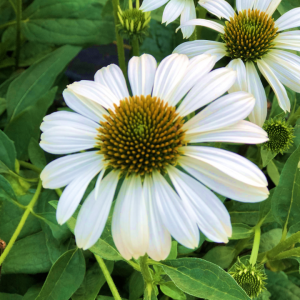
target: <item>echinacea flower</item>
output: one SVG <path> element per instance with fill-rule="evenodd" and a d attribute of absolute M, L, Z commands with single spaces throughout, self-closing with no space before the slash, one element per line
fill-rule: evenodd
<path fill-rule="evenodd" d="M 256 100 L 255 108 L 249 117 L 250 121 L 262 127 L 267 115 L 267 101 L 265 92 L 261 81 L 255 66 L 256 64 L 260 71 L 272 88 L 279 102 L 280 107 L 285 111 L 290 111 L 290 103 L 287 92 L 284 85 L 297 92 L 300 92 L 300 57 L 290 52 L 279 49 L 284 49 L 300 51 L 300 30 L 286 32 L 285 30 L 300 26 L 300 7 L 293 9 L 281 16 L 278 20 L 274 21 L 272 15 L 282 0 L 236 0 L 237 12 L 224 0 L 200 0 L 199 4 L 218 17 L 226 19 L 225 26 L 210 20 L 196 19 L 186 22 L 183 26 L 192 26 L 196 25 L 205 26 L 218 31 L 221 35 L 224 42 L 198 40 L 181 44 L 173 52 L 185 54 L 190 58 L 200 54 L 207 53 L 218 55 L 219 60 L 224 56 L 229 56 L 232 60 L 228 66 L 237 71 L 237 81 L 230 91 L 230 92 L 239 90 L 246 91 L 253 94 Z"/>
<path fill-rule="evenodd" d="M 189 60 L 186 55 L 174 54 L 165 58 L 157 69 L 157 61 L 150 55 L 135 56 L 129 61 L 128 74 L 132 92 L 130 97 L 122 71 L 117 65 L 111 65 L 101 69 L 95 75 L 95 81 L 80 81 L 69 85 L 63 93 L 66 104 L 75 112 L 59 111 L 46 116 L 41 126 L 42 133 L 40 145 L 45 151 L 55 154 L 82 152 L 58 158 L 46 166 L 41 175 L 43 187 L 53 189 L 66 186 L 59 200 L 57 210 L 57 220 L 61 225 L 70 218 L 78 206 L 89 183 L 99 173 L 94 188 L 81 207 L 75 229 L 77 246 L 87 250 L 100 238 L 110 211 L 119 179 L 124 179 L 116 200 L 112 223 L 112 234 L 116 246 L 125 259 L 137 258 L 147 253 L 155 260 L 164 260 L 170 252 L 172 235 L 179 243 L 189 248 L 196 248 L 199 242 L 199 229 L 210 239 L 216 242 L 227 242 L 231 234 L 230 217 L 224 205 L 209 188 L 229 198 L 244 202 L 255 202 L 265 200 L 268 195 L 266 178 L 257 166 L 239 155 L 214 147 L 193 145 L 193 143 L 218 142 L 243 143 L 263 143 L 268 139 L 265 131 L 256 125 L 244 120 L 254 108 L 255 100 L 251 94 L 242 91 L 222 96 L 236 81 L 236 71 L 228 68 L 223 68 L 210 72 L 216 61 L 216 56 L 201 55 Z M 183 118 L 201 107 L 202 111 L 186 122 Z M 175 188 L 170 186 L 167 175 Z"/>
<path fill-rule="evenodd" d="M 140 9 L 145 12 L 152 11 L 164 5 L 168 2 L 164 10 L 162 18 L 162 23 L 166 23 L 166 25 L 176 20 L 180 15 L 180 23 L 183 24 L 188 21 L 196 18 L 195 0 L 144 0 L 142 4 Z M 182 33 L 184 38 L 188 38 L 194 33 L 195 26 L 187 28 L 182 28 Z"/>

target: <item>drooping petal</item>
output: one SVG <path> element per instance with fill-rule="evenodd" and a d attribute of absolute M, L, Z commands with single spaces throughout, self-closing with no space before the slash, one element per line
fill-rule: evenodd
<path fill-rule="evenodd" d="M 173 166 L 169 166 L 167 169 L 172 182 L 177 192 L 181 198 L 185 206 L 190 217 L 194 218 L 200 229 L 209 239 L 215 242 L 221 242 L 228 243 L 228 237 L 232 236 L 232 232 L 229 214 L 224 205 L 211 191 L 193 178 L 180 171 Z"/>
<path fill-rule="evenodd" d="M 167 2 L 170 0 L 144 0 L 141 5 L 140 9 L 145 12 L 154 10 L 162 6 Z"/>
<path fill-rule="evenodd" d="M 133 96 L 137 95 L 138 96 L 142 95 L 146 96 L 151 94 L 154 82 L 155 75 L 157 66 L 157 62 L 153 56 L 148 54 L 144 54 L 139 57 L 134 57 L 130 59 L 128 67 L 128 75 L 132 91 Z"/>
<path fill-rule="evenodd" d="M 232 7 L 229 3 L 224 0 L 200 0 L 199 3 L 199 4 L 211 13 L 218 17 L 219 19 L 224 18 L 230 21 L 230 18 L 233 18 L 235 14 L 235 13 Z"/>
<path fill-rule="evenodd" d="M 236 0 L 236 5 L 238 12 L 242 12 L 241 11 L 250 9 L 250 11 L 253 7 L 255 0 Z"/>
<path fill-rule="evenodd" d="M 164 10 L 162 19 L 162 23 L 166 23 L 166 25 L 167 25 L 177 19 L 180 15 L 185 5 L 185 1 L 179 0 L 170 0 L 166 6 Z"/>
<path fill-rule="evenodd" d="M 210 28 L 219 32 L 222 34 L 224 34 L 225 33 L 224 26 L 216 22 L 208 20 L 202 19 L 193 19 L 179 26 L 176 30 L 176 32 L 181 28 L 188 26 L 204 26 Z"/>
<path fill-rule="evenodd" d="M 102 167 L 104 167 L 103 156 L 97 153 L 97 151 L 90 151 L 92 152 L 79 153 L 59 158 L 53 161 L 46 166 L 41 173 L 40 177 L 43 183 L 44 188 L 54 189 L 63 187 L 67 185 L 82 173 L 86 169 L 90 168 L 94 163 L 99 164 L 99 161 L 102 162 Z"/>
<path fill-rule="evenodd" d="M 254 96 L 255 100 L 255 105 L 253 110 L 250 114 L 249 117 L 250 121 L 256 124 L 261 127 L 262 127 L 266 119 L 267 115 L 267 100 L 264 88 L 253 62 L 248 61 L 246 64 L 247 78 L 248 92 L 252 94 Z"/>
<path fill-rule="evenodd" d="M 211 72 L 200 80 L 191 90 L 185 98 L 179 107 L 177 111 L 181 116 L 185 116 L 201 107 L 202 107 L 221 96 L 230 89 L 236 80 L 236 72 L 231 69 L 227 68 L 221 68 Z"/>
<path fill-rule="evenodd" d="M 268 82 L 272 88 L 278 100 L 280 107 L 285 111 L 290 111 L 290 103 L 286 90 L 274 73 L 270 67 L 264 60 L 265 59 L 261 59 L 257 61 L 258 67 L 261 72 Z"/>
<path fill-rule="evenodd" d="M 203 146 L 186 146 L 179 148 L 185 155 L 197 159 L 206 163 L 210 165 L 231 177 L 242 182 L 246 184 L 255 186 L 260 187 L 264 187 L 268 185 L 268 183 L 265 176 L 259 168 L 254 164 L 242 156 L 225 150 L 211 147 Z"/>
<path fill-rule="evenodd" d="M 180 23 L 181 24 L 183 24 L 190 20 L 194 19 L 196 18 L 196 14 L 195 5 L 193 0 L 186 0 L 184 8 L 181 14 Z M 181 29 L 183 36 L 183 38 L 189 38 L 193 33 L 195 29 L 195 26 L 187 26 L 189 27 L 184 27 Z"/>
<path fill-rule="evenodd" d="M 223 128 L 211 131 L 208 131 L 192 134 L 187 133 L 185 136 L 185 140 L 186 140 L 190 143 L 215 142 L 235 143 L 250 144 L 260 144 L 268 141 L 268 136 L 266 132 L 260 127 L 250 122 L 242 120 L 237 123 L 233 125 Z"/>
<path fill-rule="evenodd" d="M 146 176 L 145 178 L 143 187 L 146 205 L 148 217 L 149 231 L 149 243 L 147 252 L 149 256 L 153 259 L 157 261 L 164 260 L 168 257 L 171 249 L 171 236 L 161 220 L 157 205 L 155 200 L 153 180 L 150 176 Z"/>
<path fill-rule="evenodd" d="M 57 209 L 56 214 L 57 220 L 59 224 L 63 224 L 72 216 L 79 204 L 89 183 L 103 167 L 103 163 L 100 158 L 99 161 L 94 163 L 84 170 L 73 180 L 67 186 L 64 190 L 59 200 Z"/>
<path fill-rule="evenodd" d="M 123 255 L 123 245 L 127 249 L 124 254 L 125 256 L 128 252 L 136 259 L 145 254 L 148 248 L 149 238 L 148 220 L 144 196 L 142 187 L 141 178 L 137 176 L 132 176 L 123 182 L 117 201 L 116 206 L 118 205 L 118 210 L 114 209 L 113 220 L 114 226 L 112 227 L 113 231 L 113 238 L 116 245 L 121 254 Z M 117 231 L 115 226 L 120 227 Z M 122 242 L 118 241 L 122 238 Z M 120 219 L 117 222 L 116 219 Z M 120 233 L 122 237 L 119 236 Z"/>
<path fill-rule="evenodd" d="M 288 29 L 295 28 L 300 26 L 300 17 L 299 19 L 300 11 L 300 6 L 289 11 L 284 14 L 278 19 L 275 22 L 275 26 L 278 27 L 279 31 L 282 31 Z"/>
<path fill-rule="evenodd" d="M 111 91 L 113 92 L 117 99 L 122 99 L 127 98 L 130 96 L 129 95 L 125 79 L 120 67 L 114 64 L 102 68 L 96 72 L 95 77 L 95 82 L 97 82 L 105 86 Z"/>
<path fill-rule="evenodd" d="M 165 226 L 174 238 L 181 244 L 188 248 L 192 249 L 197 247 L 199 243 L 199 231 L 195 221 L 190 219 L 184 207 L 182 202 L 178 196 L 160 173 L 154 171 L 153 175 L 153 179 L 155 194 L 155 200 L 159 211 L 160 217 L 163 222 Z"/>
<path fill-rule="evenodd" d="M 67 106 L 76 112 L 96 122 L 105 121 L 104 114 L 107 114 L 107 112 L 100 103 L 74 93 L 69 89 L 65 89 L 63 92 L 63 96 Z"/>
<path fill-rule="evenodd" d="M 212 41 L 200 40 L 195 40 L 197 41 L 186 42 L 181 44 L 174 49 L 173 53 L 178 53 L 187 55 L 190 58 L 192 58 L 199 55 L 208 53 L 212 55 L 215 55 L 217 56 L 217 61 L 226 55 L 226 46 L 224 43 Z M 216 55 L 216 51 L 217 51 L 217 55 Z"/>
<path fill-rule="evenodd" d="M 119 172 L 112 171 L 101 181 L 100 188 L 98 195 L 95 197 L 96 192 L 95 189 L 91 192 L 85 201 L 81 208 L 76 222 L 75 231 L 76 242 L 78 247 L 85 250 L 93 246 L 101 236 L 107 220 L 117 185 L 119 176 Z"/>
<path fill-rule="evenodd" d="M 207 131 L 215 130 L 226 127 L 230 126 L 242 120 L 248 116 L 252 110 L 255 104 L 255 100 L 252 95 L 245 92 L 236 92 L 222 97 L 212 103 L 191 119 L 183 125 L 183 130 L 187 130 L 187 134 L 197 133 Z"/>
<path fill-rule="evenodd" d="M 114 107 L 113 104 L 114 104 L 118 105 L 121 99 L 118 99 L 112 91 L 107 87 L 99 83 L 94 81 L 83 80 L 81 81 L 72 83 L 71 85 L 68 85 L 68 89 L 72 91 L 72 92 L 76 94 L 84 97 L 101 105 L 106 109 L 110 108 L 114 111 Z"/>
<path fill-rule="evenodd" d="M 275 12 L 278 6 L 282 0 L 272 0 L 269 5 L 267 9 L 266 10 L 266 14 L 269 14 L 267 15 L 272 16 L 274 12 Z"/>
<path fill-rule="evenodd" d="M 181 81 L 180 85 L 176 88 L 172 94 L 169 94 L 166 100 L 170 105 L 175 106 L 187 93 L 198 82 L 206 75 L 211 71 L 214 66 L 216 61 L 216 57 L 208 54 L 202 54 L 204 55 L 199 55 L 193 58 L 189 61 L 189 65 L 184 76 Z"/>
<path fill-rule="evenodd" d="M 174 89 L 176 89 L 180 84 L 183 77 L 184 76 L 189 65 L 189 60 L 186 55 L 178 54 L 172 54 L 164 59 L 160 64 L 158 68 L 155 76 L 154 85 L 152 96 L 158 97 L 162 100 L 165 100 L 168 96 L 168 95 L 173 93 Z"/>
<path fill-rule="evenodd" d="M 194 158 L 183 156 L 179 160 L 180 165 L 189 173 L 201 182 L 206 185 L 210 188 L 218 193 L 227 197 L 231 199 L 243 202 L 257 202 L 265 200 L 268 196 L 269 192 L 266 187 L 259 187 L 245 184 L 240 181 L 233 178 L 222 172 L 218 169 L 209 164 Z"/>
<path fill-rule="evenodd" d="M 296 31 L 291 31 L 287 32 L 279 33 L 277 37 L 275 38 L 274 43 L 274 47 L 283 49 L 287 49 L 296 51 L 300 51 L 300 30 L 294 30 Z"/>
<path fill-rule="evenodd" d="M 248 92 L 247 83 L 247 77 L 246 68 L 244 62 L 240 59 L 233 59 L 235 60 L 231 60 L 227 67 L 232 69 L 237 72 L 236 80 L 232 87 L 230 88 L 228 92 L 230 93 L 234 92 L 243 91 Z"/>

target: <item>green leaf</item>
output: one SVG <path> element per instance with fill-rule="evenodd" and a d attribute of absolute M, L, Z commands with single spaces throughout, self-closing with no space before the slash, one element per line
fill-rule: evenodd
<path fill-rule="evenodd" d="M 172 241 L 171 251 L 170 252 L 167 258 L 165 259 L 168 260 L 172 260 L 177 258 L 177 249 L 178 245 L 177 241 Z"/>
<path fill-rule="evenodd" d="M 15 143 L 16 148 L 17 152 L 17 157 L 20 159 L 27 160 L 28 156 L 28 146 L 31 138 L 38 139 L 40 134 L 40 130 L 39 128 L 43 118 L 49 108 L 53 102 L 57 89 L 57 87 L 55 87 L 49 91 L 34 105 L 26 107 L 19 115 L 10 122 L 8 126 L 5 130 L 5 132 Z"/>
<path fill-rule="evenodd" d="M 31 300 L 35 299 L 38 295 L 42 287 L 42 285 L 40 284 L 36 284 L 38 285 L 35 285 L 29 288 L 24 296 L 25 297 L 21 300 Z"/>
<path fill-rule="evenodd" d="M 0 98 L 0 117 L 5 110 L 6 110 L 7 104 L 6 100 L 4 98 Z"/>
<path fill-rule="evenodd" d="M 272 210 L 275 220 L 284 228 L 288 231 L 289 227 L 299 222 L 300 206 L 300 173 L 298 164 L 300 159 L 300 145 L 295 152 L 290 156 L 285 165 L 282 171 L 278 186 L 277 186 L 272 199 Z"/>
<path fill-rule="evenodd" d="M 42 288 L 36 300 L 64 300 L 69 299 L 80 286 L 84 278 L 85 274 L 85 260 L 82 251 L 79 249 L 74 249 L 67 252 L 60 257 L 52 267 Z"/>
<path fill-rule="evenodd" d="M 282 229 L 276 228 L 275 229 L 271 229 L 271 230 L 262 234 L 261 237 L 259 252 L 264 252 L 268 251 L 272 249 L 277 245 L 278 245 L 281 239 L 282 233 Z"/>
<path fill-rule="evenodd" d="M 103 6 L 96 0 L 75 0 L 71 1 L 67 0 L 35 0 L 23 13 L 24 20 L 21 24 L 22 33 L 28 40 L 43 43 L 51 43 L 58 45 L 71 44 L 75 45 L 96 44 L 107 44 L 113 42 L 115 35 L 114 25 L 112 15 L 105 17 L 101 15 Z"/>
<path fill-rule="evenodd" d="M 51 266 L 47 248 L 45 242 L 45 236 L 43 232 L 40 232 L 35 234 L 31 235 L 17 241 L 9 253 L 6 259 L 2 269 L 3 274 L 14 273 L 21 273 L 34 274 L 39 273 L 48 272 Z"/>
<path fill-rule="evenodd" d="M 225 202 L 225 206 L 226 206 L 230 214 L 232 224 L 233 223 L 244 223 L 250 225 L 256 225 L 259 219 L 259 203 L 244 203 L 235 201 L 231 201 L 229 202 Z"/>
<path fill-rule="evenodd" d="M 13 141 L 9 139 L 7 135 L 1 130 L 0 131 L 0 160 L 10 169 L 14 171 L 15 170 L 15 166 L 16 152 L 15 147 Z"/>
<path fill-rule="evenodd" d="M 17 199 L 12 187 L 11 186 L 9 182 L 1 175 L 0 176 L 0 198 L 2 198 L 2 197 L 11 202 L 15 204 L 16 201 L 17 203 Z"/>
<path fill-rule="evenodd" d="M 28 150 L 29 160 L 30 158 L 31 163 L 38 167 L 43 169 L 46 165 L 47 163 L 44 152 L 39 145 L 39 143 L 33 138 L 31 138 L 29 143 Z"/>
<path fill-rule="evenodd" d="M 161 264 L 166 272 L 178 288 L 179 288 L 184 292 L 199 298 L 205 298 L 209 300 L 228 300 L 245 299 L 249 300 L 249 298 L 243 290 L 242 290 L 231 276 L 219 267 L 207 261 L 197 258 L 184 258 L 171 261 L 166 261 Z"/>
<path fill-rule="evenodd" d="M 299 1 L 297 0 L 282 0 L 282 1 L 279 5 L 277 9 L 281 15 L 282 15 L 292 9 L 295 8 L 299 7 Z"/>
<path fill-rule="evenodd" d="M 106 280 L 97 262 L 90 269 L 88 269 L 86 273 L 83 281 L 81 285 L 77 291 L 72 295 L 72 300 L 94 300 L 98 294 L 103 285 L 105 284 Z M 110 261 L 105 261 L 105 263 L 110 274 L 112 272 L 114 264 L 114 262 Z"/>
<path fill-rule="evenodd" d="M 274 219 L 273 215 L 272 214 L 272 199 L 275 189 L 273 188 L 270 192 L 269 196 L 266 200 L 261 202 L 260 204 L 259 213 L 259 221 L 261 224 L 261 225 L 268 222 L 272 222 Z"/>
<path fill-rule="evenodd" d="M 250 237 L 254 233 L 253 229 L 254 228 L 242 223 L 233 223 L 232 226 L 232 236 L 229 238 L 233 240 L 244 239 Z"/>
<path fill-rule="evenodd" d="M 167 296 L 171 298 L 171 299 L 180 300 L 184 300 L 186 299 L 186 295 L 177 287 L 176 286 L 171 280 L 160 285 L 160 288 L 162 292 L 163 293 Z"/>
<path fill-rule="evenodd" d="M 228 268 L 231 264 L 233 260 L 235 257 L 236 253 L 234 248 L 226 246 L 217 246 L 208 251 L 204 256 L 203 259 L 208 261 L 214 264 L 219 266 L 224 269 Z"/>
<path fill-rule="evenodd" d="M 141 273 L 137 271 L 134 271 L 131 276 L 129 282 L 129 300 L 136 300 L 142 296 L 144 291 L 144 281 Z"/>
<path fill-rule="evenodd" d="M 263 167 L 266 167 L 273 159 L 274 158 L 275 158 L 278 153 L 275 153 L 262 148 L 261 149 L 261 155 L 263 163 Z"/>
<path fill-rule="evenodd" d="M 267 172 L 269 176 L 273 182 L 276 186 L 279 184 L 280 174 L 277 167 L 272 159 L 268 164 L 267 167 Z"/>
<path fill-rule="evenodd" d="M 6 98 L 7 100 L 7 106 L 8 120 L 10 122 L 26 109 L 30 106 L 34 106 L 38 100 L 42 98 L 45 94 L 52 86 L 57 76 L 63 71 L 66 66 L 78 53 L 82 49 L 79 47 L 65 45 L 56 50 L 37 63 L 35 63 L 13 81 L 9 86 Z"/>
<path fill-rule="evenodd" d="M 0 300 L 22 300 L 23 298 L 23 296 L 16 294 L 0 293 Z"/>

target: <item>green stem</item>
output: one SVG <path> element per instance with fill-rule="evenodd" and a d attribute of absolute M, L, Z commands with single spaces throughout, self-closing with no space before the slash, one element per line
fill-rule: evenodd
<path fill-rule="evenodd" d="M 113 296 L 115 300 L 121 300 L 121 298 L 118 291 L 110 274 L 103 260 L 100 256 L 96 255 L 95 256 L 95 257 L 101 269 L 109 287 Z"/>
<path fill-rule="evenodd" d="M 260 242 L 261 233 L 261 229 L 260 226 L 257 226 L 255 229 L 254 241 L 253 245 L 250 259 L 250 263 L 254 266 L 257 260 L 259 248 Z"/>
<path fill-rule="evenodd" d="M 148 256 L 146 253 L 145 256 L 141 257 L 140 256 L 139 262 L 141 270 L 142 275 L 144 280 L 145 288 L 145 293 L 149 294 L 148 295 L 148 299 L 151 299 L 152 287 L 153 280 L 152 275 L 149 268 L 148 263 Z"/>
<path fill-rule="evenodd" d="M 118 56 L 119 66 L 121 69 L 126 79 L 126 71 L 125 56 L 124 49 L 123 38 L 119 35 L 117 26 L 118 22 L 118 12 L 119 0 L 112 0 L 113 6 L 113 10 L 115 25 L 115 29 L 117 45 Z"/>
<path fill-rule="evenodd" d="M 2 29 L 12 25 L 15 25 L 16 23 L 16 21 L 12 21 L 8 22 L 4 24 L 0 25 L 0 29 Z"/>
<path fill-rule="evenodd" d="M 300 248 L 294 248 L 283 252 L 279 254 L 270 260 L 280 260 L 293 257 L 299 257 L 300 253 Z"/>
<path fill-rule="evenodd" d="M 36 191 L 32 199 L 29 204 L 28 204 L 24 213 L 15 231 L 8 244 L 3 253 L 0 257 L 0 266 L 1 266 L 6 257 L 9 253 L 25 224 L 26 221 L 29 215 L 38 199 L 41 191 L 42 189 L 42 183 L 43 182 L 39 181 Z"/>
<path fill-rule="evenodd" d="M 140 266 L 136 263 L 132 261 L 127 261 L 126 259 L 126 262 L 130 265 L 136 270 L 140 272 L 141 272 L 141 270 Z"/>
<path fill-rule="evenodd" d="M 15 68 L 17 69 L 19 65 L 20 52 L 21 42 L 21 28 L 22 10 L 22 0 L 17 0 L 16 5 L 16 51 L 15 64 Z"/>
<path fill-rule="evenodd" d="M 132 44 L 132 56 L 139 56 L 139 41 L 137 37 L 133 37 L 131 42 Z"/>
<path fill-rule="evenodd" d="M 196 11 L 197 19 L 204 19 L 206 18 L 207 10 L 200 6 L 196 8 Z M 202 27 L 203 26 L 196 26 L 197 35 L 197 39 L 199 40 L 201 39 Z"/>

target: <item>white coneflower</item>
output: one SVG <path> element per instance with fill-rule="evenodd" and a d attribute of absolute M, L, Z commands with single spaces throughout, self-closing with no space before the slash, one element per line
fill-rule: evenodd
<path fill-rule="evenodd" d="M 258 126 L 244 120 L 252 110 L 255 103 L 253 96 L 245 92 L 236 92 L 215 100 L 231 88 L 236 79 L 236 71 L 224 68 L 210 72 L 216 61 L 216 56 L 201 55 L 189 60 L 186 55 L 174 54 L 165 58 L 157 69 L 157 62 L 150 54 L 132 58 L 129 63 L 128 74 L 133 96 L 129 95 L 123 74 L 118 66 L 111 65 L 96 72 L 95 81 L 82 81 L 71 84 L 63 93 L 66 104 L 76 112 L 56 112 L 46 116 L 41 126 L 42 134 L 40 145 L 45 151 L 55 154 L 65 154 L 92 149 L 87 152 L 69 155 L 55 160 L 45 167 L 41 175 L 44 187 L 53 189 L 66 186 L 58 203 L 57 218 L 60 224 L 66 222 L 72 215 L 79 204 L 90 181 L 99 173 L 94 189 L 84 202 L 78 216 L 75 231 L 77 245 L 84 249 L 91 247 L 101 235 L 109 213 L 119 178 L 125 178 L 117 197 L 113 215 L 112 228 L 113 239 L 119 251 L 126 259 L 137 258 L 147 253 L 155 260 L 163 260 L 169 255 L 172 236 L 185 247 L 196 248 L 199 242 L 199 229 L 210 239 L 216 242 L 227 242 L 231 234 L 230 217 L 224 205 L 209 188 L 232 199 L 245 202 L 263 201 L 268 196 L 267 181 L 260 169 L 243 157 L 224 150 L 206 146 L 193 146 L 193 143 L 215 142 L 246 143 L 264 143 L 267 139 L 267 133 Z M 183 118 L 192 112 L 206 105 L 203 110 L 186 123 Z M 166 174 L 170 177 L 175 190 L 167 183 Z M 182 167 L 189 175 L 176 167 Z"/>
<path fill-rule="evenodd" d="M 181 25 L 188 21 L 196 18 L 195 0 L 144 0 L 140 9 L 145 12 L 152 11 L 162 6 L 168 2 L 164 10 L 162 19 L 162 23 L 166 23 L 167 25 L 175 20 L 181 15 L 180 21 Z M 189 38 L 192 34 L 194 30 L 195 26 L 188 28 L 182 28 L 183 38 Z"/>
<path fill-rule="evenodd" d="M 282 0 L 242 0 L 236 1 L 237 14 L 233 9 L 225 0 L 200 0 L 199 4 L 218 17 L 227 19 L 224 26 L 212 21 L 200 19 L 191 20 L 184 24 L 184 26 L 197 25 L 209 27 L 221 33 L 224 42 L 220 42 L 201 40 L 183 43 L 174 50 L 175 53 L 182 53 L 188 55 L 190 58 L 200 54 L 207 53 L 218 55 L 219 60 L 225 55 L 233 59 L 228 66 L 237 70 L 238 75 L 236 83 L 229 92 L 240 90 L 246 91 L 252 93 L 256 100 L 255 108 L 249 117 L 251 121 L 261 127 L 266 119 L 267 111 L 267 101 L 263 86 L 256 69 L 255 65 L 256 63 L 260 71 L 272 88 L 277 97 L 280 107 L 285 111 L 290 111 L 290 102 L 284 85 L 297 92 L 300 92 L 300 57 L 290 52 L 284 51 L 278 49 L 286 49 L 300 51 L 300 30 L 284 32 L 283 31 L 300 26 L 300 8 L 296 8 L 284 14 L 275 22 L 272 15 L 281 1 Z"/>

